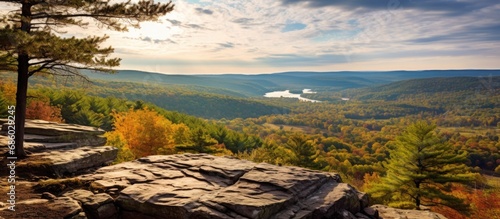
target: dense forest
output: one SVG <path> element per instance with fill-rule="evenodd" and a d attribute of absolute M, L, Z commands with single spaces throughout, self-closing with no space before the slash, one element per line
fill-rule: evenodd
<path fill-rule="evenodd" d="M 112 82 L 99 80 L 91 82 L 85 79 L 77 77 L 70 77 L 56 78 L 41 75 L 43 76 L 33 77 L 30 81 L 30 85 L 32 89 L 43 89 L 47 88 L 69 90 L 77 90 L 83 93 L 93 96 L 97 96 L 105 98 L 112 97 L 136 101 L 150 102 L 166 110 L 175 111 L 195 116 L 211 119 L 223 119 L 246 118 L 279 113 L 286 113 L 289 111 L 268 102 L 266 103 L 254 99 L 246 98 L 242 94 L 225 89 L 215 88 L 204 86 L 198 86 L 176 85 L 163 86 L 154 83 L 124 82 Z M 15 80 L 14 74 L 0 73 L 0 79 L 6 82 Z"/>
<path fill-rule="evenodd" d="M 157 84 L 99 81 L 89 83 L 69 81 L 63 86 L 49 77 L 36 78 L 29 91 L 28 117 L 33 118 L 95 126 L 107 130 L 108 143 L 120 148 L 119 162 L 153 154 L 168 154 L 189 152 L 236 156 L 254 161 L 283 165 L 292 165 L 340 173 L 344 181 L 372 194 L 375 202 L 402 207 L 414 207 L 405 196 L 386 197 L 377 193 L 383 190 L 377 184 L 387 183 L 391 174 L 390 167 L 396 165 L 390 158 L 399 152 L 404 136 L 411 132 L 417 120 L 428 125 L 420 125 L 432 135 L 432 140 L 458 161 L 465 165 L 455 167 L 467 175 L 465 183 L 456 178 L 457 183 L 433 184 L 435 200 L 421 199 L 442 203 L 431 208 L 451 218 L 493 218 L 498 217 L 500 209 L 498 205 L 500 187 L 498 177 L 500 172 L 500 77 L 459 77 L 405 80 L 381 85 L 353 89 L 331 90 L 324 89 L 320 92 L 302 95 L 305 97 L 324 101 L 320 103 L 301 102 L 288 98 L 247 97 L 233 90 L 198 86 L 174 85 L 167 87 Z M 5 114 L 6 106 L 13 103 L 15 91 L 14 81 L 3 74 L 0 84 L 0 115 Z M 450 208 L 449 205 L 462 206 L 468 205 L 472 208 Z M 455 164 L 445 164 L 446 169 Z M 448 195 L 459 199 L 447 199 Z"/>

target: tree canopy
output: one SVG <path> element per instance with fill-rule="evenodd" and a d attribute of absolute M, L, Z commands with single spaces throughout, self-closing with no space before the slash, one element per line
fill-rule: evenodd
<path fill-rule="evenodd" d="M 23 148 L 24 132 L 24 123 L 26 111 L 26 101 L 28 82 L 28 78 L 38 72 L 44 72 L 57 75 L 84 77 L 77 70 L 86 69 L 112 73 L 112 68 L 120 64 L 121 58 L 109 57 L 114 51 L 112 47 L 100 47 L 109 36 L 88 36 L 83 38 L 71 37 L 65 37 L 63 28 L 69 26 L 86 27 L 93 21 L 100 27 L 118 31 L 126 31 L 129 26 L 138 27 L 141 21 L 156 21 L 159 17 L 172 11 L 174 6 L 171 2 L 165 3 L 156 3 L 152 0 L 141 0 L 137 2 L 127 1 L 112 2 L 107 0 L 0 0 L 0 2 L 19 6 L 19 8 L 3 16 L 0 21 L 0 70 L 7 70 L 18 71 L 16 102 L 16 150 L 14 155 L 21 157 L 26 156 Z"/>
<path fill-rule="evenodd" d="M 387 172 L 368 192 L 375 197 L 386 197 L 390 200 L 390 204 L 397 207 L 409 207 L 419 209 L 421 205 L 426 206 L 445 205 L 459 210 L 463 210 L 468 207 L 462 204 L 462 200 L 446 192 L 451 183 L 458 183 L 465 184 L 469 183 L 475 179 L 475 174 L 471 173 L 465 163 L 467 159 L 465 152 L 457 153 L 451 145 L 437 135 L 434 131 L 436 126 L 422 121 L 413 124 L 408 127 L 405 132 L 396 139 L 394 147 L 390 151 L 390 157 L 386 166 Z"/>
<path fill-rule="evenodd" d="M 315 164 L 314 161 L 317 156 L 316 154 L 316 150 L 313 144 L 303 135 L 295 134 L 290 137 L 284 147 L 292 152 L 291 163 L 294 165 L 311 168 L 314 168 Z"/>

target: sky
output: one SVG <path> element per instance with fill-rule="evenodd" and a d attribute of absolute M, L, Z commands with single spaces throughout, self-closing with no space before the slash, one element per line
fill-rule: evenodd
<path fill-rule="evenodd" d="M 105 34 L 111 37 L 105 44 L 115 47 L 115 56 L 123 58 L 120 69 L 129 69 L 176 74 L 211 73 L 243 73 L 247 74 L 292 71 L 370 71 L 444 69 L 500 69 L 500 1 L 496 0 L 174 0 L 174 11 L 160 18 L 160 22 L 144 22 L 139 29 L 130 28 L 128 32 L 115 32 L 91 26 L 86 29 L 70 27 L 67 35 L 79 37 Z"/>

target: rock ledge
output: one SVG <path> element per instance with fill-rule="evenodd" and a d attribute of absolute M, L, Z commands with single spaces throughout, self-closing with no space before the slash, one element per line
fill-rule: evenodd
<path fill-rule="evenodd" d="M 92 188 L 98 192 L 105 192 L 115 197 L 115 204 L 120 210 L 120 217 L 125 219 L 130 218 L 174 218 L 178 219 L 189 218 L 208 218 L 215 219 L 244 218 L 258 219 L 279 218 L 375 218 L 363 212 L 368 205 L 367 195 L 342 182 L 338 174 L 327 173 L 295 167 L 281 167 L 263 163 L 259 164 L 248 161 L 225 157 L 220 157 L 204 154 L 184 154 L 165 156 L 150 156 L 133 161 L 98 169 L 95 173 L 81 176 L 81 180 L 92 182 Z"/>

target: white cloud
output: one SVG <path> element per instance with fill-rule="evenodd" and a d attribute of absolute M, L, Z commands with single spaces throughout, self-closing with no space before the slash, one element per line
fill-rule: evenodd
<path fill-rule="evenodd" d="M 259 0 L 236 1 L 232 0 L 178 0 L 173 12 L 161 18 L 159 23 L 148 22 L 142 24 L 142 29 L 132 29 L 128 32 L 114 32 L 102 30 L 92 26 L 87 29 L 71 28 L 67 29 L 72 35 L 79 36 L 90 34 L 106 34 L 110 36 L 109 44 L 116 48 L 116 55 L 123 58 L 122 68 L 131 68 L 170 73 L 247 73 L 270 72 L 293 70 L 373 70 L 451 68 L 499 68 L 500 64 L 494 64 L 500 55 L 500 47 L 498 35 L 500 31 L 497 12 L 500 7 L 497 3 L 466 13 L 450 14 L 449 10 L 431 10 L 425 11 L 418 8 L 371 10 L 356 10 L 344 7 L 307 7 L 303 4 L 283 4 L 279 1 Z M 302 27 L 292 31 L 284 32 L 285 24 L 300 23 Z"/>

